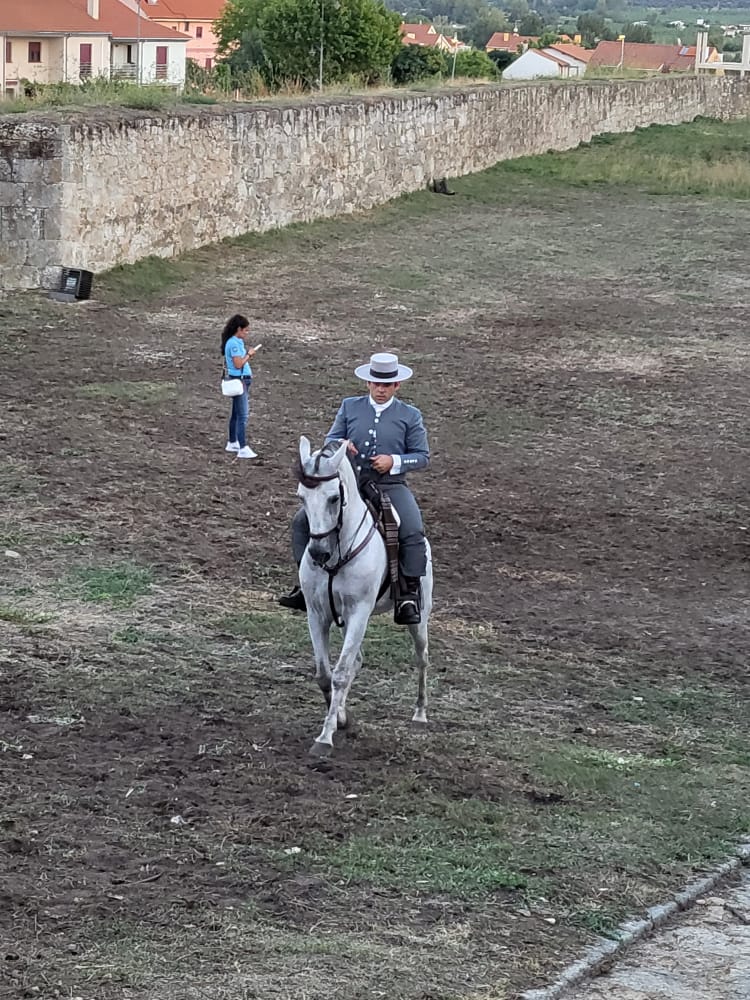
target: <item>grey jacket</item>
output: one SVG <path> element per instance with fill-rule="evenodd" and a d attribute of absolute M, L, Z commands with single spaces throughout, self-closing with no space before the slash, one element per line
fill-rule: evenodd
<path fill-rule="evenodd" d="M 360 481 L 372 481 L 385 485 L 405 482 L 407 472 L 425 469 L 429 464 L 430 455 L 427 436 L 421 413 L 419 409 L 396 398 L 378 418 L 368 395 L 344 398 L 331 428 L 326 436 L 326 441 L 348 439 L 354 443 L 359 453 L 351 459 Z M 399 474 L 379 474 L 372 469 L 369 460 L 379 454 L 398 455 L 402 461 Z"/>

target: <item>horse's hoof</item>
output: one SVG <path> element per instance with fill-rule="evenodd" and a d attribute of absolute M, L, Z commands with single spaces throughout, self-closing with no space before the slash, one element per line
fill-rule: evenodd
<path fill-rule="evenodd" d="M 330 757 L 333 751 L 333 747 L 331 745 L 315 740 L 310 748 L 309 753 L 310 756 L 318 758 L 323 758 Z"/>
<path fill-rule="evenodd" d="M 414 716 L 412 717 L 411 724 L 412 728 L 419 730 L 424 730 L 428 725 L 428 721 L 426 713 L 415 712 Z"/>

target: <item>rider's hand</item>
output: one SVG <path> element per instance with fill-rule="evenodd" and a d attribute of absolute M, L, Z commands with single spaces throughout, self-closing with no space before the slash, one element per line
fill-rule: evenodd
<path fill-rule="evenodd" d="M 390 454 L 376 455 L 371 461 L 373 468 L 380 474 L 389 472 L 393 465 L 393 458 Z"/>
<path fill-rule="evenodd" d="M 358 450 L 353 442 L 349 440 L 347 448 L 348 452 L 352 455 L 358 455 Z"/>

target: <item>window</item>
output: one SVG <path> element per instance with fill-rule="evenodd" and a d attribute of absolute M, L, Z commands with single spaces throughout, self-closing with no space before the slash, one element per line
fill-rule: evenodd
<path fill-rule="evenodd" d="M 205 60 L 205 69 L 207 70 L 211 70 L 212 68 L 213 61 L 210 57 Z"/>
<path fill-rule="evenodd" d="M 203 27 L 201 26 L 197 26 L 196 28 L 195 37 L 198 38 L 202 38 L 203 36 Z"/>
<path fill-rule="evenodd" d="M 168 46 L 156 46 L 156 57 L 155 76 L 157 80 L 163 80 L 168 78 Z"/>
<path fill-rule="evenodd" d="M 91 77 L 92 73 L 92 43 L 80 43 L 79 60 L 79 75 L 82 80 Z"/>
<path fill-rule="evenodd" d="M 134 65 L 133 52 L 133 46 L 129 44 L 126 47 L 126 63 L 130 65 Z"/>
<path fill-rule="evenodd" d="M 186 21 L 185 23 L 184 21 L 184 30 L 185 32 L 189 31 L 190 27 L 190 22 Z"/>
<path fill-rule="evenodd" d="M 12 44 L 10 40 L 6 40 L 5 47 L 5 59 L 6 63 L 12 62 Z"/>
<path fill-rule="evenodd" d="M 41 63 L 41 42 L 28 42 L 28 63 Z"/>

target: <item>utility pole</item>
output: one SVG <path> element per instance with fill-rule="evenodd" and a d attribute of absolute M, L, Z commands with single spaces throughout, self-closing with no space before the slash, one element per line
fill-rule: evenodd
<path fill-rule="evenodd" d="M 323 88 L 323 71 L 324 49 L 324 4 L 325 0 L 321 0 L 320 31 L 319 64 L 318 88 L 321 92 Z"/>
<path fill-rule="evenodd" d="M 136 80 L 137 86 L 141 84 L 141 11 L 141 0 L 137 0 L 136 12 L 137 18 L 137 40 L 136 51 L 137 69 Z"/>

